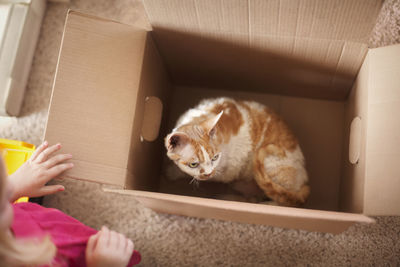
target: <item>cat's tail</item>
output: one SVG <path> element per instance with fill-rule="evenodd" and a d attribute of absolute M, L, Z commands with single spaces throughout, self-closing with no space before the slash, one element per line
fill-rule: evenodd
<path fill-rule="evenodd" d="M 262 148 L 257 151 L 253 160 L 254 168 L 255 180 L 260 188 L 264 191 L 267 196 L 280 205 L 289 206 L 299 206 L 305 203 L 310 193 L 310 188 L 307 184 L 308 180 L 307 173 L 304 166 L 301 161 L 294 160 L 292 164 L 290 157 L 293 155 L 279 155 L 272 153 L 270 153 L 271 149 L 262 149 Z M 301 151 L 299 153 L 302 155 Z"/>

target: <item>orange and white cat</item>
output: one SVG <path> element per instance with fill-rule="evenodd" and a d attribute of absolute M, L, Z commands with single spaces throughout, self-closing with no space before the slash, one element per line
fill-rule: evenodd
<path fill-rule="evenodd" d="M 277 114 L 267 107 L 259 103 L 251 101 L 239 101 L 229 98 L 206 99 L 197 106 L 185 112 L 178 120 L 175 128 L 165 139 L 165 145 L 167 149 L 167 156 L 185 173 L 198 180 L 208 180 L 228 183 L 242 181 L 254 181 L 264 191 L 265 195 L 280 205 L 297 206 L 305 202 L 310 192 L 304 157 L 297 140 L 284 121 Z"/>

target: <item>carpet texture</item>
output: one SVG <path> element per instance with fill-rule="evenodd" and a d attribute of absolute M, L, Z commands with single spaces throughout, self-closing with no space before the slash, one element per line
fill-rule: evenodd
<path fill-rule="evenodd" d="M 400 266 L 400 217 L 376 217 L 377 224 L 367 225 L 359 224 L 351 227 L 345 232 L 339 235 L 335 235 L 244 224 L 207 219 L 200 219 L 171 215 L 159 214 L 144 207 L 131 197 L 103 193 L 99 184 L 70 180 L 58 181 L 66 186 L 66 191 L 43 199 L 46 207 L 55 207 L 95 228 L 105 225 L 128 236 L 134 240 L 135 246 L 142 254 L 142 266 L 309 266 Z M 43 135 L 65 17 L 68 8 L 77 9 L 120 21 L 129 24 L 142 23 L 146 18 L 138 11 L 143 7 L 135 0 L 118 0 L 114 1 L 100 0 L 74 0 L 69 4 L 49 3 L 47 9 L 33 63 L 21 116 L 17 118 L 0 118 L 0 137 L 23 140 L 39 145 Z M 370 47 L 377 47 L 400 43 L 400 0 L 388 0 L 384 4 L 370 39 Z"/>

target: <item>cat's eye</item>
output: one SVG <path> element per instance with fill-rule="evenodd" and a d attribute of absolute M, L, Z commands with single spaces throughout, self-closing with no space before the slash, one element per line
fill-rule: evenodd
<path fill-rule="evenodd" d="M 197 162 L 191 162 L 193 163 L 189 163 L 188 165 L 190 168 L 194 168 L 198 167 L 199 163 Z"/>
<path fill-rule="evenodd" d="M 212 161 L 216 161 L 218 159 L 219 155 L 220 154 L 216 154 L 212 159 Z"/>

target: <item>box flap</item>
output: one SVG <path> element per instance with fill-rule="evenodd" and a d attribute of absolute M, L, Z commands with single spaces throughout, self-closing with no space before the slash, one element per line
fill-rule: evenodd
<path fill-rule="evenodd" d="M 45 139 L 52 143 L 61 142 L 64 147 L 63 151 L 73 154 L 74 168 L 66 173 L 66 176 L 105 183 L 124 186 L 127 171 L 133 122 L 147 32 L 141 29 L 111 21 L 71 11 L 67 17 L 52 95 L 45 135 Z"/>
<path fill-rule="evenodd" d="M 162 158 L 164 149 L 165 125 L 168 112 L 168 106 L 171 90 L 168 77 L 162 60 L 157 50 L 151 35 L 148 35 L 144 51 L 144 55 L 142 63 L 141 77 L 137 99 L 131 139 L 131 148 L 129 156 L 128 170 L 132 177 L 126 181 L 125 187 L 130 189 L 143 190 L 153 190 L 157 191 Z"/>
<path fill-rule="evenodd" d="M 250 0 L 214 1 L 176 0 L 172 1 L 152 0 L 144 0 L 145 8 L 153 27 L 159 48 L 165 58 L 175 83 L 179 85 L 189 85 L 196 83 L 200 86 L 219 87 L 244 86 L 259 88 L 274 93 L 278 84 L 282 87 L 278 92 L 284 94 L 333 99 L 345 99 L 367 51 L 367 41 L 381 7 L 382 1 L 365 1 L 361 0 L 341 1 L 317 1 L 313 2 L 301 0 L 289 1 L 272 0 L 268 1 Z M 222 80 L 228 73 L 230 80 Z M 248 55 L 251 49 L 254 57 Z"/>
<path fill-rule="evenodd" d="M 344 129 L 344 136 L 342 162 L 342 177 L 340 187 L 340 210 L 361 213 L 363 212 L 364 187 L 366 160 L 366 137 L 368 117 L 368 96 L 370 73 L 370 55 L 368 54 L 365 59 L 353 85 L 347 101 L 345 104 Z M 354 150 L 354 143 L 350 143 L 352 136 L 352 123 L 355 118 L 359 118 L 360 134 L 357 147 L 359 155 L 357 162 L 355 163 L 350 162 L 349 157 L 349 153 Z"/>
<path fill-rule="evenodd" d="M 400 45 L 389 46 L 369 50 L 369 68 L 368 113 L 366 155 L 366 168 L 364 192 L 364 213 L 371 215 L 400 215 L 400 196 L 399 192 L 400 184 L 400 124 L 398 114 L 400 114 Z"/>
<path fill-rule="evenodd" d="M 203 0 L 199 1 L 193 0 L 174 0 L 170 1 L 156 0 L 144 0 L 144 5 L 152 26 L 158 28 L 166 28 L 200 33 L 212 32 L 216 34 L 223 33 L 230 33 L 240 35 L 245 35 L 250 43 L 252 36 L 281 36 L 317 39 L 325 39 L 367 43 L 369 36 L 381 7 L 383 1 L 375 1 L 353 0 L 344 1 L 336 0 L 332 1 L 280 0 L 233 0 L 225 1 Z"/>
<path fill-rule="evenodd" d="M 205 218 L 210 218 L 256 224 L 260 224 L 279 227 L 331 233 L 337 234 L 342 232 L 352 225 L 357 222 L 372 223 L 374 220 L 364 215 L 356 214 L 295 208 L 281 207 L 268 205 L 210 199 L 141 191 L 129 190 L 122 190 L 104 189 L 107 191 L 116 193 L 133 195 L 145 206 L 159 212 L 181 215 Z"/>

